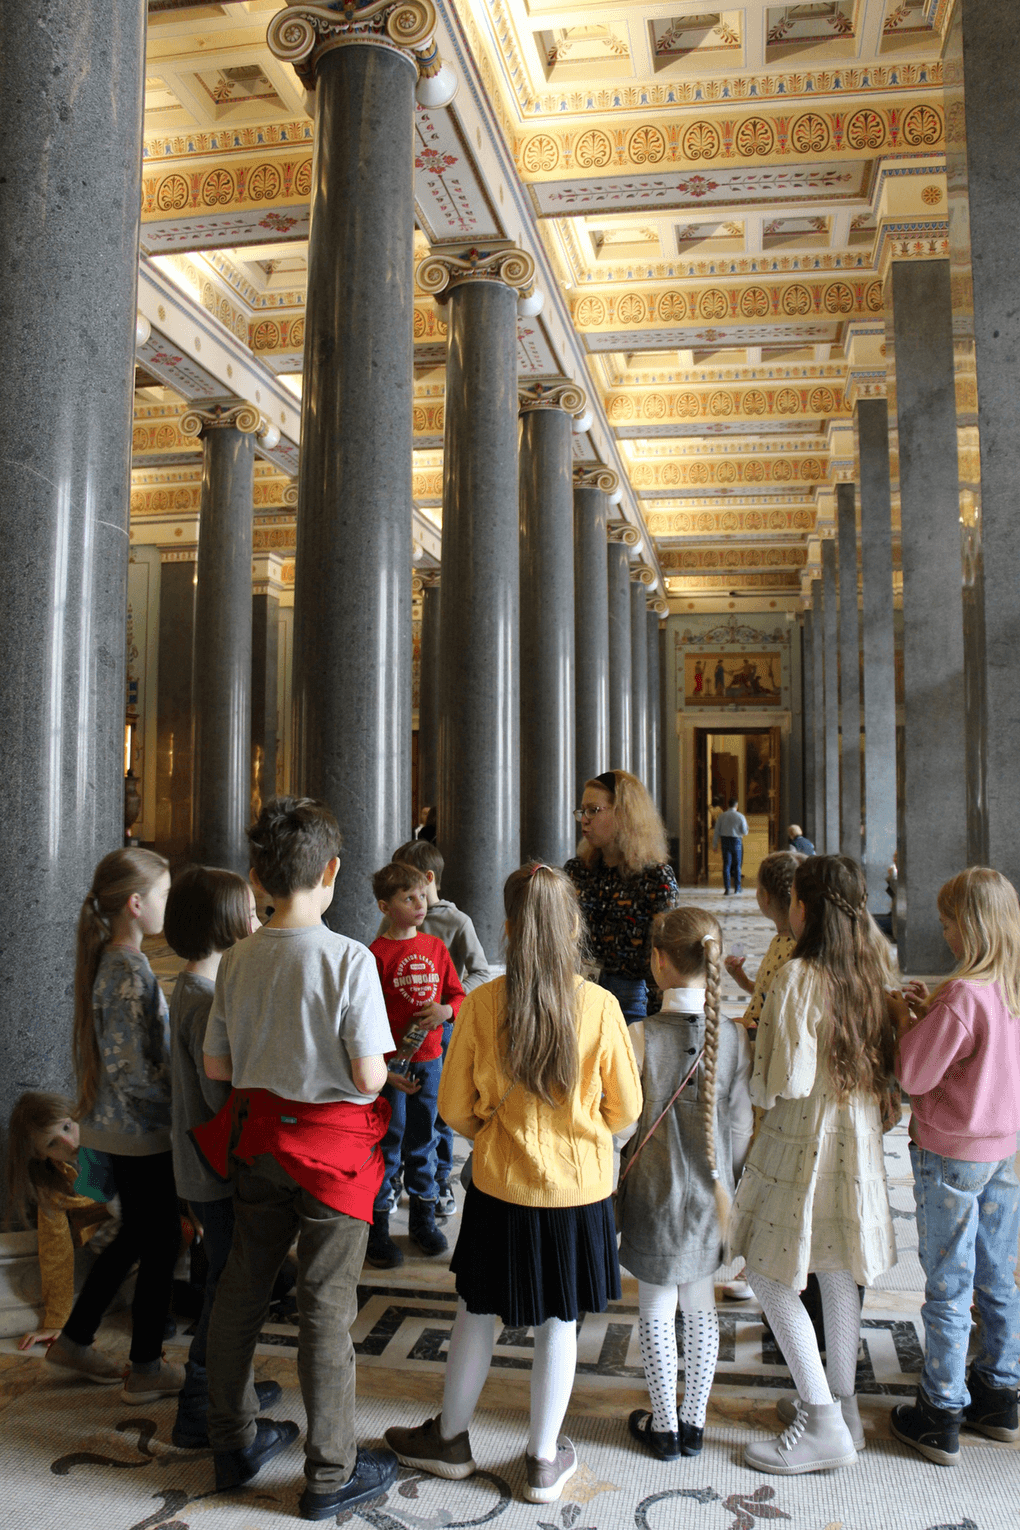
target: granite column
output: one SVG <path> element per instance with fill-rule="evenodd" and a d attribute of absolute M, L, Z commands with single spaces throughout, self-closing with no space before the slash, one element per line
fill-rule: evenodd
<path fill-rule="evenodd" d="M 655 606 L 646 605 L 645 619 L 646 631 L 648 683 L 648 725 L 647 736 L 648 768 L 647 787 L 658 812 L 663 813 L 663 784 L 664 776 L 661 757 L 664 737 L 662 696 L 661 692 L 662 668 L 660 661 L 659 597 L 652 597 Z"/>
<path fill-rule="evenodd" d="M 837 484 L 837 507 L 839 582 L 839 721 L 841 741 L 840 812 L 840 853 L 860 861 L 862 856 L 861 810 L 860 673 L 858 606 L 858 573 L 855 486 L 851 483 Z"/>
<path fill-rule="evenodd" d="M 615 540 L 611 531 L 608 552 L 609 676 L 609 721 L 610 769 L 632 770 L 631 729 L 631 697 L 632 677 L 630 569 L 629 548 L 625 541 Z"/>
<path fill-rule="evenodd" d="M 449 896 L 472 917 L 490 961 L 498 959 L 505 919 L 502 894 L 504 879 L 520 862 L 519 727 L 520 723 L 519 614 L 518 397 L 516 366 L 517 307 L 520 290 L 530 288 L 535 267 L 528 253 L 504 246 L 494 250 L 433 254 L 418 267 L 418 284 L 447 306 L 448 333 L 443 506 L 443 579 L 448 594 L 441 607 L 438 835 L 448 868 L 443 880 Z"/>
<path fill-rule="evenodd" d="M 419 572 L 422 588 L 422 606 L 419 681 L 418 770 L 418 799 L 419 811 L 436 805 L 438 792 L 439 679 L 440 673 L 439 630 L 441 599 L 441 585 L 438 571 Z"/>
<path fill-rule="evenodd" d="M 647 615 L 646 585 L 642 578 L 643 569 L 638 566 L 631 574 L 631 770 L 647 787 L 649 783 L 648 724 L 650 705 L 648 674 Z"/>
<path fill-rule="evenodd" d="M 826 854 L 840 854 L 840 753 L 839 720 L 839 634 L 836 589 L 836 542 L 830 537 L 822 542 L 822 570 L 824 678 L 825 831 L 824 844 Z"/>
<path fill-rule="evenodd" d="M 826 786 L 827 758 L 825 743 L 824 671 L 825 655 L 825 637 L 822 586 L 822 578 L 814 578 L 812 583 L 813 634 L 812 651 L 813 662 L 811 680 L 812 696 L 813 758 L 814 762 L 813 795 L 815 831 L 813 838 L 817 853 L 823 853 L 828 841 L 826 816 L 827 796 Z"/>
<path fill-rule="evenodd" d="M 896 412 L 904 609 L 904 780 L 898 892 L 905 894 L 904 918 L 897 921 L 901 964 L 908 970 L 933 973 L 949 970 L 953 960 L 942 937 L 935 900 L 939 886 L 967 864 L 966 740 L 962 574 L 950 269 L 947 260 L 893 262 L 890 278 Z"/>
<path fill-rule="evenodd" d="M 0 396 L 6 443 L 0 521 L 7 553 L 3 578 L 4 658 L 0 673 L 0 746 L 6 822 L 0 853 L 7 893 L 0 916 L 0 1038 L 4 1059 L 1 1120 L 22 1088 L 67 1089 L 76 920 L 98 859 L 124 842 L 124 757 L 127 567 L 146 9 L 141 0 L 80 0 L 70 9 L 42 0 L 5 0 L 2 10 L 0 232 L 3 296 L 0 306 Z"/>
<path fill-rule="evenodd" d="M 194 410 L 181 418 L 185 434 L 202 434 L 204 451 L 197 571 L 193 697 L 194 713 L 194 807 L 192 856 L 195 861 L 248 874 L 249 860 L 245 831 L 250 818 L 251 772 L 252 584 L 254 433 L 261 419 L 253 405 Z"/>
<path fill-rule="evenodd" d="M 816 798 L 815 785 L 816 771 L 814 717 L 814 678 L 815 612 L 810 607 L 804 611 L 802 659 L 802 704 L 803 780 L 802 825 L 807 838 L 817 846 L 819 839 L 819 828 L 816 818 Z"/>
<path fill-rule="evenodd" d="M 607 544 L 610 494 L 618 488 L 618 476 L 610 469 L 579 467 L 574 469 L 574 593 L 575 631 L 575 802 L 579 804 L 585 781 L 610 768 L 609 701 L 609 637 Z"/>
<path fill-rule="evenodd" d="M 864 862 L 867 880 L 869 908 L 874 914 L 888 910 L 886 889 L 887 871 L 897 847 L 895 656 L 888 409 L 885 398 L 859 399 L 855 407 L 855 455 L 859 464 L 860 485 L 858 510 L 862 593 L 861 612 L 862 704 L 864 739 L 863 803 L 865 826 Z"/>
<path fill-rule="evenodd" d="M 279 599 L 268 580 L 257 578 L 252 600 L 251 735 L 252 785 L 251 794 L 251 815 L 256 816 L 262 804 L 276 795 L 278 738 Z"/>
<path fill-rule="evenodd" d="M 528 385 L 520 390 L 521 428 L 520 451 L 520 856 L 560 865 L 572 855 L 575 841 L 573 817 L 575 777 L 575 630 L 573 548 L 572 418 L 584 412 L 585 396 L 581 389 L 567 383 Z"/>
<path fill-rule="evenodd" d="M 267 37 L 276 56 L 293 62 L 303 83 L 315 89 L 314 156 L 311 195 L 294 627 L 294 754 L 297 789 L 324 801 L 336 813 L 344 839 L 342 866 L 326 921 L 332 928 L 364 941 L 378 925 L 368 879 L 409 832 L 411 729 L 411 529 L 414 175 L 412 146 L 416 88 L 437 20 L 429 0 L 414 12 L 396 2 L 367 19 L 360 11 L 336 11 L 313 26 L 286 6 L 271 21 Z"/>

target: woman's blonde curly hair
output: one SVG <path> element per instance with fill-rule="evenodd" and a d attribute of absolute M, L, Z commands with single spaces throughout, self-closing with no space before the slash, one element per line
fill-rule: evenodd
<path fill-rule="evenodd" d="M 626 879 L 636 877 L 648 867 L 665 863 L 668 857 L 665 828 L 653 801 L 645 786 L 635 775 L 623 770 L 614 770 L 586 781 L 584 789 L 600 790 L 611 796 L 615 807 L 616 843 L 621 856 L 617 869 Z M 602 852 L 583 839 L 576 854 L 588 866 L 596 866 L 602 860 Z"/>

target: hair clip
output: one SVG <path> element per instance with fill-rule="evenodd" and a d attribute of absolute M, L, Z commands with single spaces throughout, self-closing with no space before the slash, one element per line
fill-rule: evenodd
<path fill-rule="evenodd" d="M 542 870 L 547 870 L 551 869 L 546 863 L 536 863 L 531 869 L 529 873 L 529 878 L 533 878 L 537 871 Z"/>

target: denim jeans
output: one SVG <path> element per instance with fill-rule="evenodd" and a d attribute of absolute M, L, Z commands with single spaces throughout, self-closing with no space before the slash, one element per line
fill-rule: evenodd
<path fill-rule="evenodd" d="M 1000 1162 L 975 1162 L 944 1157 L 910 1143 L 921 1264 L 925 1273 L 925 1300 L 921 1310 L 926 1342 L 921 1387 L 934 1406 L 950 1410 L 964 1407 L 971 1401 L 966 1384 L 966 1362 L 971 1330 L 971 1293 L 981 1318 L 981 1341 L 973 1366 L 990 1387 L 1016 1387 L 1020 1381 L 1020 1296 L 1014 1280 L 1020 1224 L 1020 1182 L 1015 1174 L 1013 1153 Z"/>
<path fill-rule="evenodd" d="M 617 998 L 624 1016 L 625 1022 L 629 1026 L 639 1021 L 644 1021 L 647 1016 L 647 985 L 643 979 L 633 979 L 622 974 L 603 971 L 599 976 L 598 983 Z"/>
<path fill-rule="evenodd" d="M 217 1286 L 232 1246 L 235 1219 L 233 1195 L 212 1202 L 189 1202 L 203 1229 L 202 1237 L 208 1264 L 203 1305 L 192 1339 L 188 1359 L 193 1366 L 205 1367 L 209 1324 Z"/>
<path fill-rule="evenodd" d="M 437 1112 L 435 1123 L 437 1156 L 437 1181 L 446 1182 L 451 1178 L 453 1163 L 453 1131 Z M 443 1024 L 442 1059 L 444 1063 L 453 1030 L 453 1021 L 448 1021 Z"/>
<path fill-rule="evenodd" d="M 436 1181 L 437 1149 L 436 1121 L 438 1088 L 442 1065 L 441 1057 L 411 1064 L 407 1076 L 420 1082 L 420 1091 L 409 1095 L 386 1085 L 381 1096 L 390 1103 L 392 1111 L 390 1123 L 381 1145 L 385 1165 L 383 1179 L 374 1205 L 380 1209 L 388 1200 L 392 1178 L 403 1161 L 404 1184 L 409 1196 L 435 1202 L 438 1193 Z"/>
<path fill-rule="evenodd" d="M 732 880 L 735 893 L 741 891 L 742 852 L 742 839 L 738 836 L 728 836 L 722 835 L 719 842 L 722 854 L 722 871 L 725 891 L 729 893 Z"/>

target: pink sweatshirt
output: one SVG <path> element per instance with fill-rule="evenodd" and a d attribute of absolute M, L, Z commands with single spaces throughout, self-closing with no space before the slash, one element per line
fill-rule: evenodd
<path fill-rule="evenodd" d="M 947 1157 L 978 1162 L 994 1162 L 1014 1155 L 1020 1123 L 1020 1020 L 1010 1017 L 998 983 L 981 983 L 958 979 L 946 984 L 924 1019 L 903 1035 L 899 1043 L 897 1077 L 912 1101 L 911 1137 L 918 1146 Z"/>

